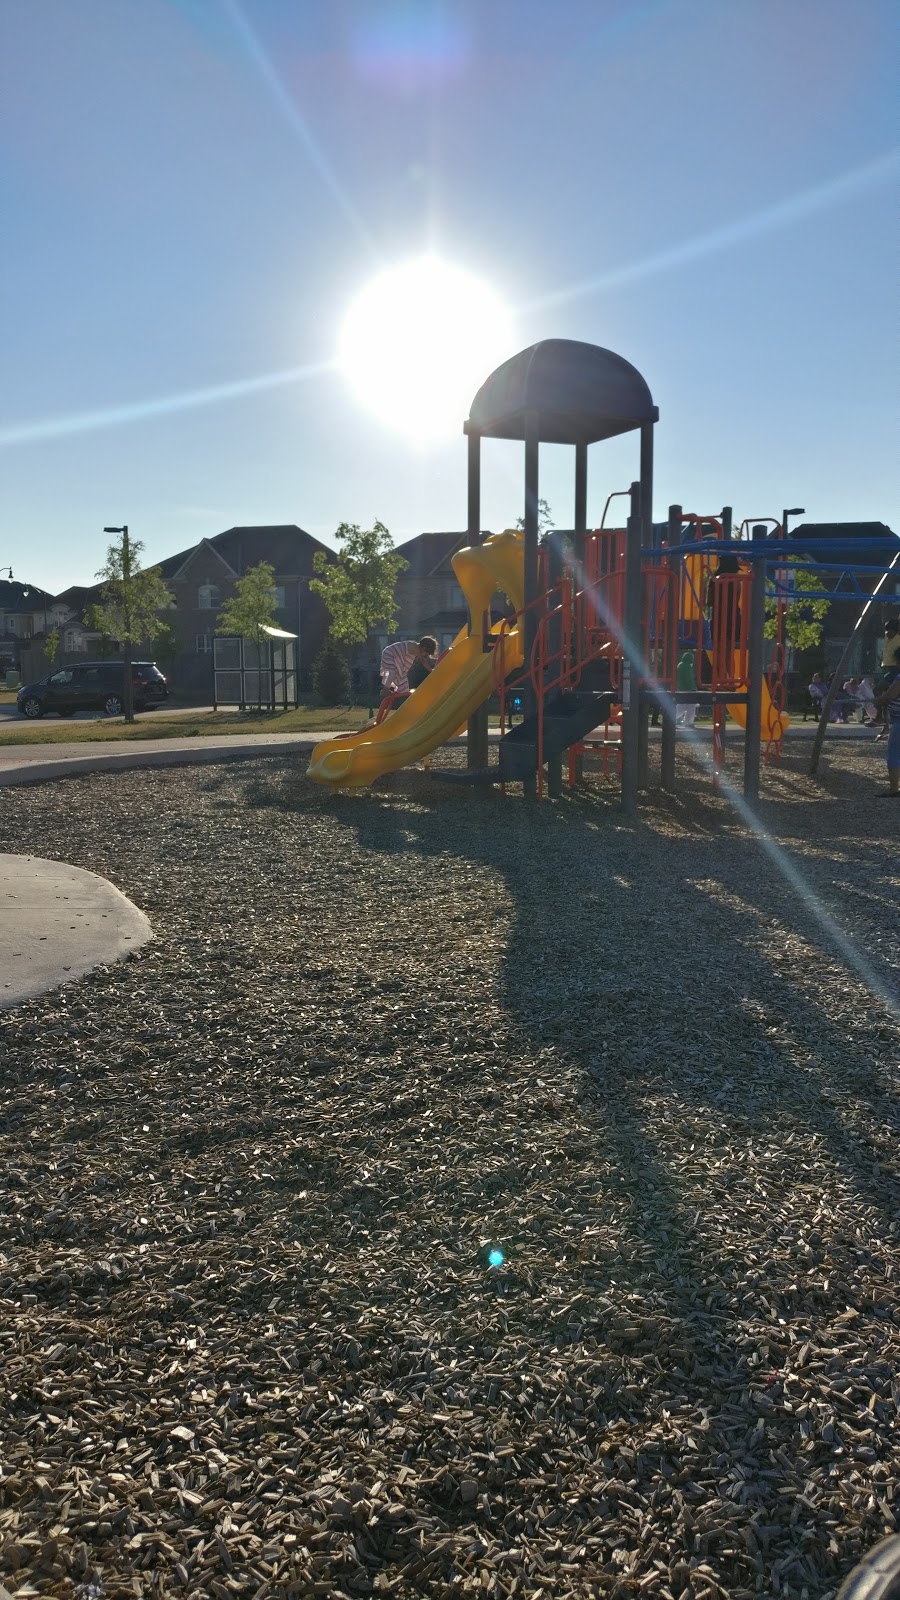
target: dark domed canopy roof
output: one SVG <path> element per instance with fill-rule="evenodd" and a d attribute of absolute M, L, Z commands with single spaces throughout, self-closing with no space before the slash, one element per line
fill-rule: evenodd
<path fill-rule="evenodd" d="M 501 364 L 487 379 L 474 397 L 465 431 L 499 438 L 524 439 L 526 413 L 537 412 L 540 441 L 561 443 L 588 443 L 621 434 L 659 418 L 646 382 L 634 366 L 612 351 L 579 341 L 552 338 L 533 345 Z"/>

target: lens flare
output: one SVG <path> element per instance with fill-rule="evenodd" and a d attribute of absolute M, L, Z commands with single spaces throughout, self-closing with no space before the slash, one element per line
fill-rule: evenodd
<path fill-rule="evenodd" d="M 492 1248 L 488 1254 L 488 1264 L 492 1267 L 498 1267 L 504 1264 L 504 1252 L 498 1248 Z"/>

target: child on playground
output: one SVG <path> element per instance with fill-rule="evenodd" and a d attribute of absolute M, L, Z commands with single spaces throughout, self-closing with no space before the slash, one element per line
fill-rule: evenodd
<path fill-rule="evenodd" d="M 438 642 L 431 636 L 425 635 L 418 642 L 398 641 L 386 647 L 381 656 L 380 671 L 383 698 L 389 695 L 406 697 L 434 667 Z M 410 682 L 411 675 L 415 677 L 415 683 Z"/>
<path fill-rule="evenodd" d="M 676 668 L 676 688 L 679 692 L 697 690 L 694 650 L 686 650 L 678 660 Z M 693 727 L 700 702 L 687 702 L 679 701 L 675 723 L 687 727 Z"/>

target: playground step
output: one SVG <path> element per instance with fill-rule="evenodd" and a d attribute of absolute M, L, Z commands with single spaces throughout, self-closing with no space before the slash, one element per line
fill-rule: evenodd
<path fill-rule="evenodd" d="M 586 662 L 583 666 L 577 692 L 600 694 L 610 693 L 611 689 L 610 662 L 606 656 L 598 656 Z"/>
<path fill-rule="evenodd" d="M 601 694 L 578 690 L 563 692 L 548 699 L 544 712 L 543 739 L 543 756 L 545 761 L 559 755 L 572 744 L 577 742 L 589 731 L 607 720 L 613 702 L 611 693 Z M 504 781 L 522 781 L 536 772 L 538 755 L 538 717 L 534 714 L 526 718 L 502 738 L 499 749 L 499 776 Z"/>

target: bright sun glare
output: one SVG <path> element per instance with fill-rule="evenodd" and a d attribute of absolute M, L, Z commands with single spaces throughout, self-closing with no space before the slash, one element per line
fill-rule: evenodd
<path fill-rule="evenodd" d="M 512 354 L 510 316 L 486 285 L 436 258 L 427 257 L 383 272 L 362 291 L 350 309 L 341 336 L 339 363 L 363 403 L 390 425 L 422 439 L 458 433 L 477 388 L 500 362 Z"/>

